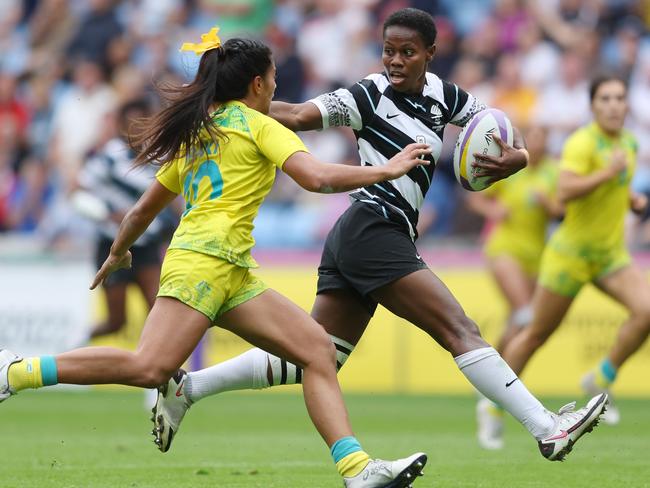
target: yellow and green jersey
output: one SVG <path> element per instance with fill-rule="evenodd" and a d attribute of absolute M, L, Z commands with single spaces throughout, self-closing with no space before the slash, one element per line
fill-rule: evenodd
<path fill-rule="evenodd" d="M 274 181 L 277 168 L 281 168 L 289 156 L 299 151 L 307 151 L 303 143 L 294 133 L 271 118 L 246 106 L 242 102 L 232 101 L 222 105 L 212 116 L 215 124 L 225 136 L 214 142 L 205 130 L 202 135 L 202 145 L 198 145 L 182 157 L 174 160 L 160 169 L 157 174 L 158 181 L 172 192 L 183 195 L 186 202 L 186 210 L 168 248 L 192 250 L 224 259 L 238 266 L 250 268 L 258 266 L 249 252 L 255 243 L 252 235 L 253 221 L 263 200 L 270 190 Z"/>
<path fill-rule="evenodd" d="M 605 134 L 595 122 L 579 129 L 570 136 L 564 147 L 560 169 L 584 176 L 600 170 L 611 164 L 612 152 L 619 147 L 625 152 L 627 160 L 627 169 L 614 178 L 601 184 L 591 192 L 567 203 L 565 217 L 561 225 L 552 237 L 550 242 L 557 250 L 577 255 L 596 258 L 601 254 L 607 254 L 613 249 L 624 246 L 624 220 L 629 207 L 629 185 L 635 170 L 638 145 L 634 135 L 625 129 L 616 137 Z"/>
<path fill-rule="evenodd" d="M 536 198 L 536 194 L 542 194 L 552 198 L 555 194 L 558 170 L 557 164 L 549 159 L 545 159 L 535 167 L 528 167 L 503 180 L 496 183 L 484 191 L 498 200 L 508 211 L 508 217 L 494 226 L 485 245 L 485 253 L 491 257 L 506 255 L 516 257 L 530 274 L 536 274 L 537 269 L 545 243 L 549 217 L 545 208 Z"/>

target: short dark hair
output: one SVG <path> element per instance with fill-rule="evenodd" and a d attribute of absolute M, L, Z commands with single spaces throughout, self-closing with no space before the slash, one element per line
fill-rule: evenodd
<path fill-rule="evenodd" d="M 437 36 L 437 30 L 432 16 L 426 12 L 415 8 L 404 8 L 393 13 L 385 20 L 383 27 L 383 36 L 389 27 L 394 26 L 402 26 L 414 30 L 419 34 L 425 45 L 428 47 L 434 44 Z"/>
<path fill-rule="evenodd" d="M 608 73 L 604 73 L 596 76 L 592 79 L 590 85 L 589 89 L 590 103 L 594 100 L 596 93 L 602 84 L 611 81 L 617 81 L 623 84 L 627 93 L 628 86 L 627 81 L 620 76 L 615 74 Z"/>
<path fill-rule="evenodd" d="M 131 112 L 139 112 L 146 116 L 151 112 L 152 108 L 152 104 L 147 98 L 141 97 L 126 102 L 119 107 L 118 112 L 118 118 L 125 121 Z"/>
<path fill-rule="evenodd" d="M 121 136 L 130 142 L 129 128 L 134 124 L 137 125 L 142 123 L 145 118 L 150 116 L 152 111 L 152 103 L 146 98 L 142 97 L 124 103 L 118 108 L 117 113 L 118 130 Z"/>

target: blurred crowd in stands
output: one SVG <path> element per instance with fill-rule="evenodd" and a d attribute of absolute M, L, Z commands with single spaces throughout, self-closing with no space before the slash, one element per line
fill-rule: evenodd
<path fill-rule="evenodd" d="M 638 189 L 650 190 L 650 0 L 149 0 L 0 0 L 0 232 L 26 233 L 47 247 L 77 246 L 93 239 L 92 225 L 73 210 L 69 196 L 76 187 L 78 174 L 92 152 L 115 135 L 114 113 L 125 103 L 144 98 L 158 104 L 157 86 L 191 80 L 198 60 L 194 54 L 178 52 L 182 41 L 196 41 L 214 25 L 220 26 L 222 39 L 235 36 L 260 37 L 272 47 L 278 70 L 276 100 L 298 102 L 339 87 L 351 85 L 371 72 L 381 71 L 381 25 L 388 13 L 408 5 L 428 11 L 435 17 L 438 29 L 437 54 L 429 69 L 477 96 L 487 104 L 505 110 L 519 128 L 543 125 L 548 129 L 548 153 L 558 158 L 565 136 L 589 119 L 588 82 L 592 74 L 605 70 L 619 74 L 629 81 L 631 108 L 628 124 L 640 140 L 639 168 L 635 183 Z M 347 197 L 310 195 L 279 174 L 276 186 L 261 212 L 255 233 L 260 247 L 316 247 L 347 203 Z M 450 161 L 457 130 L 449 128 L 445 149 L 422 213 L 421 234 L 433 240 L 462 235 L 476 236 L 481 224 L 464 209 L 463 191 L 454 179 Z M 353 134 L 345 129 L 301 134 L 309 148 L 323 160 L 334 162 L 358 160 Z"/>

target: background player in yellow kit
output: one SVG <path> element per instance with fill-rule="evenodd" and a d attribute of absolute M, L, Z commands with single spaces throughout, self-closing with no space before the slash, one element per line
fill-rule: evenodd
<path fill-rule="evenodd" d="M 631 192 L 630 183 L 636 164 L 637 143 L 633 135 L 623 127 L 628 107 L 626 83 L 615 77 L 601 77 L 594 80 L 590 88 L 591 107 L 595 121 L 577 131 L 565 142 L 558 183 L 558 197 L 566 206 L 565 219 L 550 239 L 543 255 L 538 285 L 533 301 L 533 322 L 513 339 L 504 351 L 504 358 L 516 372 L 521 372 L 530 358 L 558 327 L 576 296 L 584 284 L 591 282 L 628 309 L 630 316 L 621 326 L 616 343 L 598 367 L 584 379 L 583 385 L 587 391 L 606 391 L 614 381 L 618 370 L 624 363 L 644 342 L 650 331 L 650 285 L 641 270 L 633 264 L 624 242 L 624 218 L 629 209 L 641 213 L 647 205 L 646 197 Z"/>
<path fill-rule="evenodd" d="M 547 130 L 541 126 L 533 126 L 526 133 L 527 148 L 529 153 L 529 163 L 526 168 L 506 179 L 500 181 L 483 191 L 468 194 L 468 203 L 473 210 L 485 218 L 490 229 L 484 248 L 490 271 L 508 305 L 508 320 L 497 344 L 497 350 L 502 352 L 515 335 L 532 320 L 532 315 L 530 306 L 543 250 L 546 240 L 548 224 L 554 218 L 561 217 L 563 210 L 554 193 L 557 180 L 557 163 L 548 157 L 546 152 Z M 477 405 L 478 440 L 480 445 L 487 449 L 498 449 L 502 447 L 503 411 L 482 396 Z"/>

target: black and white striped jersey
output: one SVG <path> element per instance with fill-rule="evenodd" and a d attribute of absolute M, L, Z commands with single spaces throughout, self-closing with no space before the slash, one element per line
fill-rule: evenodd
<path fill-rule="evenodd" d="M 322 115 L 323 127 L 344 126 L 353 128 L 358 145 L 362 165 L 383 165 L 407 145 L 416 142 L 431 144 L 432 154 L 428 158 L 431 165 L 414 167 L 406 176 L 360 189 L 351 194 L 352 198 L 381 206 L 399 214 L 405 219 L 412 238 L 416 236 L 415 230 L 421 205 L 430 186 L 436 164 L 441 152 L 444 127 L 448 122 L 462 127 L 477 113 L 485 109 L 485 105 L 456 85 L 442 80 L 433 73 L 426 73 L 426 82 L 422 93 L 418 95 L 408 95 L 393 90 L 386 75 L 382 73 L 370 75 L 349 88 L 321 95 L 311 100 L 319 109 Z"/>
<path fill-rule="evenodd" d="M 139 168 L 133 168 L 132 163 L 135 155 L 123 140 L 116 138 L 106 143 L 104 147 L 87 160 L 78 177 L 79 183 L 82 187 L 104 202 L 111 212 L 125 212 L 135 205 L 139 198 L 155 179 L 156 169 L 149 165 Z M 135 245 L 148 245 L 158 238 L 163 226 L 160 217 L 156 217 L 148 228 L 135 243 Z M 110 239 L 114 239 L 120 224 L 110 220 L 98 224 L 98 230 L 100 234 Z"/>

